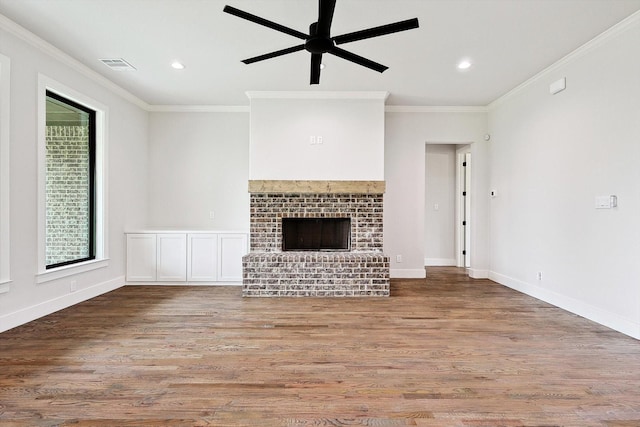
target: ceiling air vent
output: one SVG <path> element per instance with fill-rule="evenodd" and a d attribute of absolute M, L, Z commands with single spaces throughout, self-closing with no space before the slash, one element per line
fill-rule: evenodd
<path fill-rule="evenodd" d="M 100 61 L 113 70 L 118 71 L 134 71 L 137 69 L 120 57 L 115 59 L 100 59 Z"/>

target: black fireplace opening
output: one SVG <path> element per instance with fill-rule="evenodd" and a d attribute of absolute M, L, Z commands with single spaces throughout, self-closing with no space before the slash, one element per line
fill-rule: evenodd
<path fill-rule="evenodd" d="M 350 228 L 351 222 L 350 218 L 282 218 L 282 251 L 350 251 Z"/>

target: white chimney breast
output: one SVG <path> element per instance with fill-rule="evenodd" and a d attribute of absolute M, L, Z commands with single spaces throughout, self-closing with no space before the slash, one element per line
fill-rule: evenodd
<path fill-rule="evenodd" d="M 251 101 L 249 171 L 249 180 L 384 180 L 384 105 L 388 94 L 384 92 L 247 92 Z"/>

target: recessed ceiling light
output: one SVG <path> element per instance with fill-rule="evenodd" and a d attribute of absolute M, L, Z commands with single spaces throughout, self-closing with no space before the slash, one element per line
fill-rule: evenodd
<path fill-rule="evenodd" d="M 179 70 L 181 70 L 185 68 L 185 66 L 181 63 L 176 61 L 171 64 L 172 68 Z"/>
<path fill-rule="evenodd" d="M 470 68 L 472 64 L 469 60 L 463 60 L 458 63 L 457 68 L 461 70 L 466 70 Z"/>

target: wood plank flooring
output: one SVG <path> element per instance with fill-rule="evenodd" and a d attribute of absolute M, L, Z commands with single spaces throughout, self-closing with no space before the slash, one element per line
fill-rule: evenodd
<path fill-rule="evenodd" d="M 471 280 L 457 268 L 430 268 L 427 280 L 392 280 L 392 297 L 376 299 L 242 299 L 240 287 L 126 287 L 30 323 L 0 334 L 0 425 L 56 426 L 309 426 L 462 426 L 466 427 L 565 426 L 640 427 L 640 342 L 486 280 Z"/>

